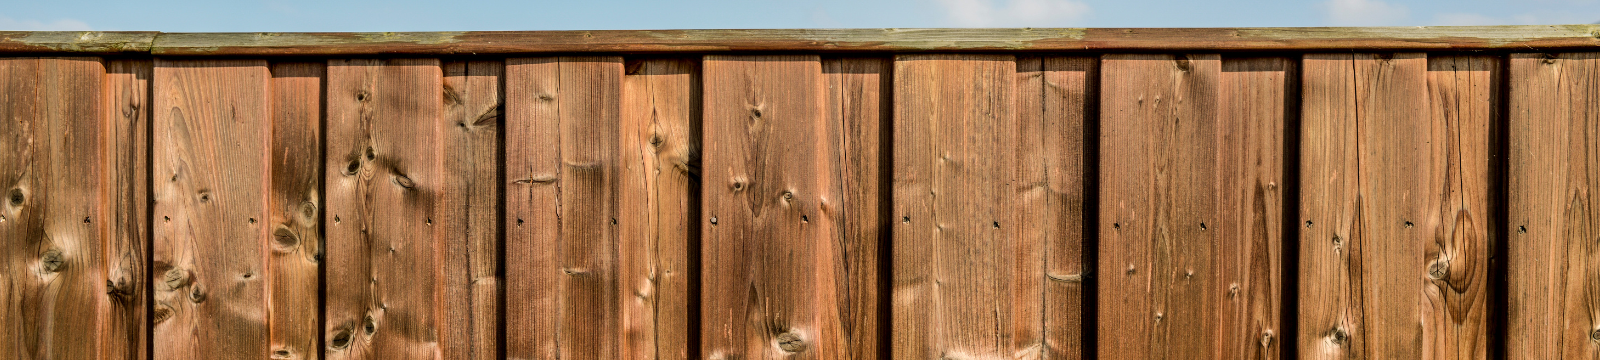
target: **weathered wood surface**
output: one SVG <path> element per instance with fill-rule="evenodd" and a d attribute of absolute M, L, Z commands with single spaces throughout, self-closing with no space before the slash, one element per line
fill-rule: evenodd
<path fill-rule="evenodd" d="M 501 285 L 501 184 L 502 75 L 505 65 L 500 61 L 451 61 L 443 64 L 443 115 L 436 127 L 440 143 L 441 178 L 438 208 L 433 222 L 439 234 L 440 309 L 436 314 L 441 317 L 441 353 L 444 359 L 499 359 Z"/>
<path fill-rule="evenodd" d="M 1572 49 L 1600 46 L 1599 25 L 1561 25 L 1390 27 L 1212 28 L 1024 28 L 995 29 L 852 29 L 690 30 L 502 31 L 451 32 L 317 33 L 166 33 L 144 32 L 0 32 L 0 53 L 73 53 L 88 54 L 143 53 L 158 55 L 310 56 L 389 55 L 470 55 L 547 53 L 690 53 L 752 51 L 874 52 L 966 51 L 970 52 L 1159 50 L 1164 51 L 1311 51 L 1331 49 L 1390 50 L 1499 50 L 1522 51 Z"/>
<path fill-rule="evenodd" d="M 830 271 L 842 275 L 842 279 L 834 282 L 837 306 L 835 310 L 841 320 L 842 335 L 848 348 L 841 352 L 849 359 L 892 359 L 885 341 L 889 324 L 887 304 L 890 296 L 887 272 L 890 234 L 892 222 L 888 204 L 892 185 L 888 165 L 892 160 L 890 121 L 892 114 L 892 60 L 887 58 L 849 58 L 823 58 L 822 69 L 826 84 L 824 113 L 830 130 L 827 141 L 837 144 L 840 188 L 838 225 L 841 236 L 839 245 L 832 249 Z"/>
<path fill-rule="evenodd" d="M 1509 61 L 1509 153 L 1507 290 L 1505 355 L 1509 358 L 1600 358 L 1600 245 L 1595 244 L 1597 216 L 1594 194 L 1600 191 L 1599 165 L 1600 142 L 1593 138 L 1600 126 L 1595 120 L 1600 113 L 1600 53 L 1538 54 L 1513 54 Z"/>
<path fill-rule="evenodd" d="M 1217 211 L 1215 228 L 1218 241 L 1214 250 L 1217 278 L 1207 295 L 1217 298 L 1221 314 L 1215 355 L 1216 359 L 1277 359 L 1282 355 L 1284 275 L 1283 271 L 1286 181 L 1285 175 L 1287 126 L 1298 118 L 1298 62 L 1293 59 L 1278 57 L 1222 58 L 1218 103 L 1220 119 L 1217 128 Z"/>
<path fill-rule="evenodd" d="M 620 357 L 624 298 L 635 294 L 622 288 L 619 260 L 619 193 L 622 182 L 618 149 L 621 121 L 621 89 L 624 66 L 621 57 L 562 57 L 558 58 L 516 58 L 507 60 L 507 192 L 507 260 L 506 278 L 508 295 L 506 321 L 507 357 L 518 358 L 607 359 Z"/>
<path fill-rule="evenodd" d="M 1027 156 L 1018 158 L 1043 164 L 1028 168 L 1043 185 L 1031 191 L 1040 191 L 1044 208 L 1030 220 L 1037 223 L 1044 244 L 1045 270 L 1043 309 L 1044 325 L 1042 359 L 1088 359 L 1097 356 L 1090 353 L 1088 334 L 1084 329 L 1089 314 L 1088 297 L 1092 292 L 1090 255 L 1094 253 L 1088 242 L 1093 237 L 1091 215 L 1096 212 L 1090 206 L 1092 176 L 1088 175 L 1096 156 L 1088 146 L 1096 142 L 1090 129 L 1098 127 L 1100 60 L 1094 57 L 1039 57 L 1039 78 L 1025 71 L 1024 58 L 1019 59 L 1019 111 L 1022 139 L 1018 146 Z M 1038 101 L 1041 111 L 1034 111 L 1034 101 Z M 1030 136 L 1037 131 L 1039 138 Z"/>
<path fill-rule="evenodd" d="M 444 232 L 436 221 L 448 216 L 463 216 L 464 208 L 442 208 L 444 194 L 467 189 L 453 189 L 443 169 L 441 128 L 455 128 L 455 123 L 444 121 L 442 71 L 439 61 L 430 59 L 362 59 L 328 61 L 326 84 L 326 164 L 323 171 L 327 208 L 325 271 L 325 310 L 323 343 L 328 358 L 345 359 L 436 358 L 451 344 L 443 343 L 441 332 L 461 319 L 440 319 L 441 307 L 460 306 L 466 301 L 442 298 L 441 247 L 468 235 L 464 232 Z"/>
<path fill-rule="evenodd" d="M 699 60 L 685 58 L 653 58 L 628 62 L 623 80 L 619 134 L 619 152 L 622 182 L 619 191 L 619 265 L 621 279 L 623 312 L 622 357 L 643 359 L 698 359 L 697 334 L 687 330 L 697 321 L 699 293 L 692 287 L 699 276 L 697 264 L 700 222 L 700 148 L 701 144 Z"/>
<path fill-rule="evenodd" d="M 1497 149 L 1503 69 L 1501 58 L 1492 56 L 1433 56 L 1428 59 L 1427 83 L 1429 110 L 1428 170 L 1432 173 L 1428 185 L 1443 198 L 1431 203 L 1429 231 L 1425 245 L 1426 281 L 1423 288 L 1423 354 L 1428 359 L 1484 359 L 1490 357 L 1488 331 L 1490 250 L 1502 233 L 1491 209 L 1495 207 L 1492 186 L 1494 170 L 1498 166 Z"/>
<path fill-rule="evenodd" d="M 1224 280 L 1213 256 L 1218 256 L 1219 231 L 1238 225 L 1238 208 L 1221 208 L 1218 194 L 1225 191 L 1219 178 L 1228 171 L 1219 167 L 1220 159 L 1238 157 L 1224 149 L 1218 102 L 1221 60 L 1217 54 L 1183 55 L 1108 55 L 1103 58 L 1101 104 L 1101 164 L 1113 164 L 1100 171 L 1100 253 L 1099 316 L 1099 358 L 1208 358 L 1220 355 L 1213 348 L 1221 335 L 1216 332 L 1224 312 L 1216 287 Z"/>
<path fill-rule="evenodd" d="M 978 357 L 1036 357 L 1041 350 L 1044 267 L 1042 233 L 1024 233 L 1024 223 L 1047 209 L 1040 193 L 1032 191 L 1038 184 L 1025 184 L 1015 179 L 1023 173 L 1038 173 L 1043 160 L 1020 164 L 1018 157 L 1017 68 L 1012 55 L 901 55 L 896 57 L 894 99 L 893 215 L 899 219 L 893 230 L 892 350 L 895 358 Z"/>
<path fill-rule="evenodd" d="M 299 62 L 271 64 L 271 132 L 268 165 L 271 169 L 269 207 L 265 222 L 270 234 L 266 275 L 271 359 L 321 359 L 319 344 L 321 331 L 320 264 L 324 256 L 321 227 L 322 201 L 322 111 L 324 63 Z"/>
<path fill-rule="evenodd" d="M 153 325 L 153 358 L 261 358 L 269 354 L 267 263 L 266 245 L 271 230 L 268 199 L 273 177 L 268 146 L 273 136 L 269 66 L 262 60 L 156 60 L 152 87 L 153 131 L 154 224 L 153 275 L 155 281 Z"/>

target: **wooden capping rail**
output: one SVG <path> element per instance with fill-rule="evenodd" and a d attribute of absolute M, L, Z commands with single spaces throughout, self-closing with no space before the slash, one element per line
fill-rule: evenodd
<path fill-rule="evenodd" d="M 1018 28 L 996 29 L 849 29 L 527 31 L 351 33 L 173 33 L 151 32 L 34 32 L 0 31 L 0 54 L 144 54 L 170 56 L 464 55 L 551 53 L 645 53 L 767 51 L 845 52 L 1032 51 L 1068 52 L 1083 51 L 1197 51 L 1470 50 L 1537 51 L 1600 47 L 1600 25 L 1540 25 L 1522 26 L 1231 28 Z"/>

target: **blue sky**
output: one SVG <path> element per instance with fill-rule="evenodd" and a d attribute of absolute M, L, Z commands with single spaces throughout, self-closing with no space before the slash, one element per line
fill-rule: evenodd
<path fill-rule="evenodd" d="M 226 1 L 212 0 L 73 0 L 39 1 L 9 0 L 0 9 L 0 30 L 153 30 L 173 32 L 250 32 L 643 29 L 768 28 L 991 27 L 1254 27 L 1277 26 L 1379 26 L 1595 23 L 1600 20 L 1600 0 L 1282 0 L 1190 1 L 1175 0 L 760 0 L 735 1 L 719 0 L 653 1 L 641 0 L 475 1 L 368 0 L 364 1 L 311 0 Z"/>

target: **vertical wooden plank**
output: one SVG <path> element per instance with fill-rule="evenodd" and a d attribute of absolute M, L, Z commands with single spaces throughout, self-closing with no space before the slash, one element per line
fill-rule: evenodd
<path fill-rule="evenodd" d="M 1088 272 L 1084 242 L 1089 233 L 1085 206 L 1089 181 L 1086 165 L 1092 153 L 1086 151 L 1088 128 L 1096 122 L 1099 84 L 1099 59 L 1092 57 L 1047 57 L 1040 60 L 1042 80 L 1019 82 L 1019 114 L 1024 124 L 1022 135 L 1032 134 L 1030 113 L 1043 115 L 1037 121 L 1040 144 L 1035 147 L 1042 157 L 1046 184 L 1044 196 L 1046 211 L 1037 220 L 1041 226 L 1045 255 L 1043 359 L 1072 359 L 1093 358 L 1095 354 L 1086 354 L 1084 317 Z M 1038 113 L 1028 103 L 1036 98 L 1041 101 Z M 1033 141 L 1033 136 L 1023 136 L 1024 140 Z M 1033 146 L 1022 142 L 1019 146 Z"/>
<path fill-rule="evenodd" d="M 1427 79 L 1431 132 L 1436 133 L 1428 141 L 1433 157 L 1429 166 L 1438 173 L 1434 191 L 1444 195 L 1431 211 L 1438 213 L 1434 232 L 1422 235 L 1432 240 L 1425 243 L 1426 279 L 1423 292 L 1426 303 L 1422 310 L 1424 359 L 1483 359 L 1488 357 L 1488 319 L 1490 251 L 1498 230 L 1491 214 L 1491 169 L 1496 167 L 1495 151 L 1502 69 L 1500 58 L 1491 56 L 1443 56 L 1429 58 Z"/>
<path fill-rule="evenodd" d="M 1018 166 L 1017 65 L 1010 55 L 915 54 L 897 56 L 894 72 L 894 214 L 899 220 L 893 231 L 893 354 L 894 358 L 1035 357 L 1040 349 L 1042 327 L 1040 282 L 1045 281 L 1043 258 L 1036 238 L 1020 235 L 1021 224 L 1034 216 L 1043 202 L 1018 200 L 1036 196 L 1027 184 L 1020 183 Z"/>
<path fill-rule="evenodd" d="M 150 187 L 149 147 L 150 113 L 149 99 L 153 64 L 151 60 L 110 60 L 105 63 L 104 117 L 109 134 L 100 150 L 102 167 L 102 185 L 108 190 L 101 199 L 110 228 L 104 247 L 107 264 L 106 292 L 111 298 L 111 311 L 103 313 L 101 334 L 101 359 L 148 359 L 150 339 L 148 310 L 150 289 L 148 284 L 150 247 L 149 221 Z"/>
<path fill-rule="evenodd" d="M 559 269 L 559 188 L 557 183 L 560 170 L 560 121 L 556 99 L 560 78 L 557 58 L 514 58 L 506 60 L 506 168 L 507 192 L 505 201 L 506 217 L 506 299 L 506 358 L 546 359 L 558 357 L 556 328 L 562 319 L 559 313 L 561 293 L 556 290 L 561 273 Z"/>
<path fill-rule="evenodd" d="M 705 357 L 716 359 L 751 358 L 843 358 L 846 350 L 840 316 L 833 255 L 840 242 L 841 200 L 837 144 L 828 140 L 832 125 L 826 121 L 824 88 L 820 58 L 813 55 L 788 56 L 708 56 L 704 59 L 705 103 L 705 176 L 715 185 L 702 193 L 708 225 L 703 231 L 704 290 L 701 332 Z"/>
<path fill-rule="evenodd" d="M 443 92 L 444 118 L 440 132 L 442 169 L 438 212 L 434 222 L 442 242 L 440 268 L 442 285 L 441 344 L 443 358 L 449 359 L 499 359 L 500 243 L 500 165 L 501 79 L 503 63 L 496 61 L 452 61 L 444 64 Z"/>
<path fill-rule="evenodd" d="M 273 63 L 271 67 L 271 135 L 269 148 L 270 188 L 268 219 L 271 238 L 267 261 L 267 300 L 271 355 L 272 359 L 319 359 L 320 268 L 323 253 L 320 223 L 322 151 L 322 111 L 324 63 Z"/>
<path fill-rule="evenodd" d="M 1600 146 L 1592 134 L 1600 133 L 1600 123 L 1593 121 L 1600 113 L 1595 100 L 1600 97 L 1600 53 L 1571 53 L 1563 54 L 1511 54 L 1509 70 L 1509 176 L 1507 280 L 1507 358 L 1600 358 L 1600 277 L 1600 247 L 1594 240 L 1597 236 L 1594 193 L 1600 192 L 1600 168 L 1594 159 L 1600 158 Z"/>
<path fill-rule="evenodd" d="M 1216 249 L 1217 281 L 1207 296 L 1216 297 L 1221 311 L 1216 359 L 1275 359 L 1280 357 L 1281 312 L 1283 275 L 1282 270 L 1284 215 L 1284 154 L 1285 126 L 1299 111 L 1294 105 L 1298 75 L 1295 62 L 1287 57 L 1223 58 L 1218 100 L 1221 118 L 1216 139 L 1218 154 L 1217 242 Z"/>
<path fill-rule="evenodd" d="M 1428 120 L 1425 55 L 1417 53 L 1393 54 L 1305 54 L 1302 141 L 1301 264 L 1300 354 L 1313 358 L 1420 358 L 1423 354 L 1421 287 L 1429 286 L 1429 268 L 1437 264 L 1425 258 L 1425 245 L 1433 237 L 1453 236 L 1457 214 L 1442 214 L 1448 194 L 1445 187 L 1447 161 L 1438 145 L 1455 138 L 1457 129 L 1439 129 Z M 1472 220 L 1486 224 L 1485 216 Z"/>
<path fill-rule="evenodd" d="M 888 244 L 891 228 L 889 209 L 891 181 L 888 165 L 891 157 L 888 122 L 891 118 L 892 60 L 887 58 L 823 58 L 822 68 L 827 87 L 825 112 L 830 131 L 826 141 L 838 145 L 839 183 L 840 189 L 838 226 L 842 239 L 829 256 L 833 273 L 842 275 L 842 279 L 833 283 L 844 343 L 849 347 L 843 351 L 844 357 L 852 359 L 891 359 L 883 340 L 887 337 L 888 309 L 882 306 L 888 301 Z"/>
<path fill-rule="evenodd" d="M 442 74 L 439 62 L 433 59 L 362 59 L 329 61 L 327 72 L 327 134 L 325 179 L 328 209 L 326 268 L 325 341 L 329 358 L 440 358 L 441 308 L 452 299 L 440 299 L 440 247 L 465 234 L 440 232 L 433 221 L 443 213 L 457 214 L 450 209 L 438 209 L 441 193 L 447 191 L 439 153 L 442 128 L 453 125 L 443 120 Z"/>
<path fill-rule="evenodd" d="M 658 58 L 629 61 L 622 81 L 621 116 L 618 151 L 621 186 L 618 191 L 619 259 L 622 313 L 621 355 L 625 358 L 644 359 L 681 359 L 698 358 L 698 349 L 691 349 L 691 308 L 698 295 L 691 288 L 696 269 L 690 259 L 697 254 L 699 239 L 700 94 L 698 60 L 690 59 Z"/>
<path fill-rule="evenodd" d="M 153 87 L 154 127 L 153 167 L 155 204 L 154 214 L 159 220 L 154 227 L 154 276 L 158 279 L 155 297 L 154 358 L 253 358 L 268 355 L 269 335 L 267 320 L 264 246 L 271 227 L 266 224 L 268 208 L 266 193 L 270 185 L 268 148 L 272 117 L 268 98 L 270 74 L 265 60 L 157 60 Z"/>
<path fill-rule="evenodd" d="M 513 182 L 507 202 L 507 216 L 518 219 L 507 239 L 507 258 L 530 259 L 507 267 L 508 291 L 511 295 L 508 304 L 508 357 L 556 357 L 565 359 L 616 358 L 619 354 L 621 288 L 619 284 L 617 194 L 620 184 L 617 155 L 623 63 L 620 57 L 569 57 L 552 59 L 508 59 L 507 99 L 509 103 L 507 176 Z"/>
<path fill-rule="evenodd" d="M 1205 358 L 1217 355 L 1211 350 L 1220 336 L 1214 332 L 1223 313 L 1214 295 L 1221 275 L 1215 264 L 1217 232 L 1231 226 L 1237 209 L 1220 208 L 1218 192 L 1224 184 L 1219 179 L 1219 159 L 1233 156 L 1220 147 L 1218 96 L 1221 60 L 1218 55 L 1115 55 L 1104 55 L 1101 124 L 1100 224 L 1099 343 L 1100 358 Z"/>
<path fill-rule="evenodd" d="M 120 159 L 111 147 L 128 145 L 132 129 L 141 129 L 142 122 L 132 121 L 113 124 L 104 108 L 113 104 L 105 94 L 107 83 L 106 67 L 97 58 L 0 58 L 0 82 L 5 94 L 0 99 L 0 136 L 5 154 L 0 156 L 0 187 L 5 195 L 0 211 L 0 247 L 5 249 L 0 315 L 0 332 L 6 333 L 0 352 L 14 358 L 125 358 L 136 355 L 130 347 L 137 344 L 137 334 L 129 333 L 129 323 L 141 314 L 117 290 L 136 286 L 128 276 L 139 269 L 119 257 L 142 249 L 129 238 L 128 219 L 115 213 L 132 199 L 116 196 L 123 187 L 137 186 L 131 178 L 132 162 L 126 170 L 115 167 Z M 123 281 L 123 287 L 107 286 L 107 281 Z M 125 83 L 112 84 L 121 92 Z M 85 341 L 85 336 L 102 336 Z"/>

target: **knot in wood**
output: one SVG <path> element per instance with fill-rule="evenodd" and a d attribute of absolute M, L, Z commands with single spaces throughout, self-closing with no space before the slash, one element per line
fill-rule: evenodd
<path fill-rule="evenodd" d="M 272 359 L 292 359 L 294 358 L 293 354 L 290 350 L 286 349 L 278 349 L 274 350 L 271 356 Z"/>
<path fill-rule="evenodd" d="M 1524 234 L 1528 231 L 1527 230 L 1526 226 L 1519 226 L 1518 229 L 1518 233 L 1520 234 Z"/>
<path fill-rule="evenodd" d="M 364 319 L 363 324 L 363 329 L 369 336 L 375 333 L 376 328 L 376 324 L 374 319 L 371 315 L 367 315 Z"/>
<path fill-rule="evenodd" d="M 401 174 L 397 174 L 392 178 L 392 182 L 396 185 L 408 190 L 414 188 L 415 186 L 414 182 L 406 176 Z"/>
<path fill-rule="evenodd" d="M 1433 280 L 1440 280 L 1444 279 L 1448 276 L 1449 268 L 1449 261 L 1446 259 L 1438 259 L 1429 264 L 1427 271 L 1428 271 L 1428 277 Z"/>
<path fill-rule="evenodd" d="M 152 322 L 158 324 L 165 321 L 171 318 L 173 312 L 170 308 L 165 306 L 162 306 L 155 309 Z"/>
<path fill-rule="evenodd" d="M 1260 343 L 1263 348 L 1269 347 L 1273 340 L 1274 336 L 1274 332 L 1271 330 L 1264 330 L 1260 339 Z"/>
<path fill-rule="evenodd" d="M 1330 331 L 1330 333 L 1328 337 L 1330 342 L 1336 345 L 1342 345 L 1346 343 L 1349 339 L 1349 334 L 1342 328 L 1335 328 Z"/>
<path fill-rule="evenodd" d="M 1230 298 L 1235 297 L 1236 297 L 1240 287 L 1241 286 L 1237 283 L 1232 283 L 1229 287 L 1228 294 L 1227 294 Z"/>
<path fill-rule="evenodd" d="M 367 102 L 370 98 L 370 93 L 364 90 L 356 91 L 355 97 L 358 102 Z"/>
<path fill-rule="evenodd" d="M 796 353 L 806 350 L 806 345 L 802 339 L 797 335 L 791 332 L 785 332 L 777 336 L 777 341 L 780 348 L 787 352 Z"/>
<path fill-rule="evenodd" d="M 21 206 L 25 200 L 25 196 L 21 188 L 12 188 L 9 193 L 9 200 L 10 204 L 14 207 Z"/>
<path fill-rule="evenodd" d="M 364 152 L 366 160 L 369 161 L 375 160 L 375 151 L 371 146 L 367 146 L 369 147 L 366 147 Z"/>
<path fill-rule="evenodd" d="M 202 285 L 198 284 L 192 286 L 189 294 L 189 298 L 192 302 L 197 303 L 203 302 L 206 298 L 206 295 Z"/>
<path fill-rule="evenodd" d="M 350 344 L 351 340 L 351 335 L 349 329 L 339 329 L 332 337 L 329 342 L 329 345 L 332 349 L 339 350 L 347 348 Z"/>
<path fill-rule="evenodd" d="M 41 262 L 41 268 L 46 273 L 53 273 L 64 270 L 66 266 L 66 262 L 64 258 L 64 254 L 58 249 L 50 249 L 44 253 Z"/>
<path fill-rule="evenodd" d="M 1414 223 L 1410 221 L 1405 221 L 1403 225 L 1404 225 L 1404 227 L 1408 229 L 1414 227 Z"/>
<path fill-rule="evenodd" d="M 793 192 L 789 191 L 785 191 L 782 195 L 783 200 L 788 201 L 792 201 L 794 197 L 794 196 Z"/>
<path fill-rule="evenodd" d="M 1596 341 L 1600 341 L 1600 329 L 1596 329 L 1592 331 L 1591 331 L 1589 336 L 1591 340 Z"/>
<path fill-rule="evenodd" d="M 163 278 L 163 284 L 170 290 L 179 288 L 188 284 L 189 277 L 187 271 L 179 268 L 173 268 L 164 273 Z"/>
<path fill-rule="evenodd" d="M 354 159 L 349 161 L 344 171 L 344 175 L 351 176 L 355 175 L 359 171 L 360 167 L 360 161 Z"/>
<path fill-rule="evenodd" d="M 1306 228 L 1310 228 L 1313 226 L 1313 222 L 1309 220 L 1305 221 L 1305 226 Z"/>
<path fill-rule="evenodd" d="M 129 283 L 126 278 L 119 278 L 114 281 L 109 278 L 106 282 L 106 286 L 107 294 L 112 298 L 120 302 L 124 302 L 132 298 L 133 292 Z"/>

